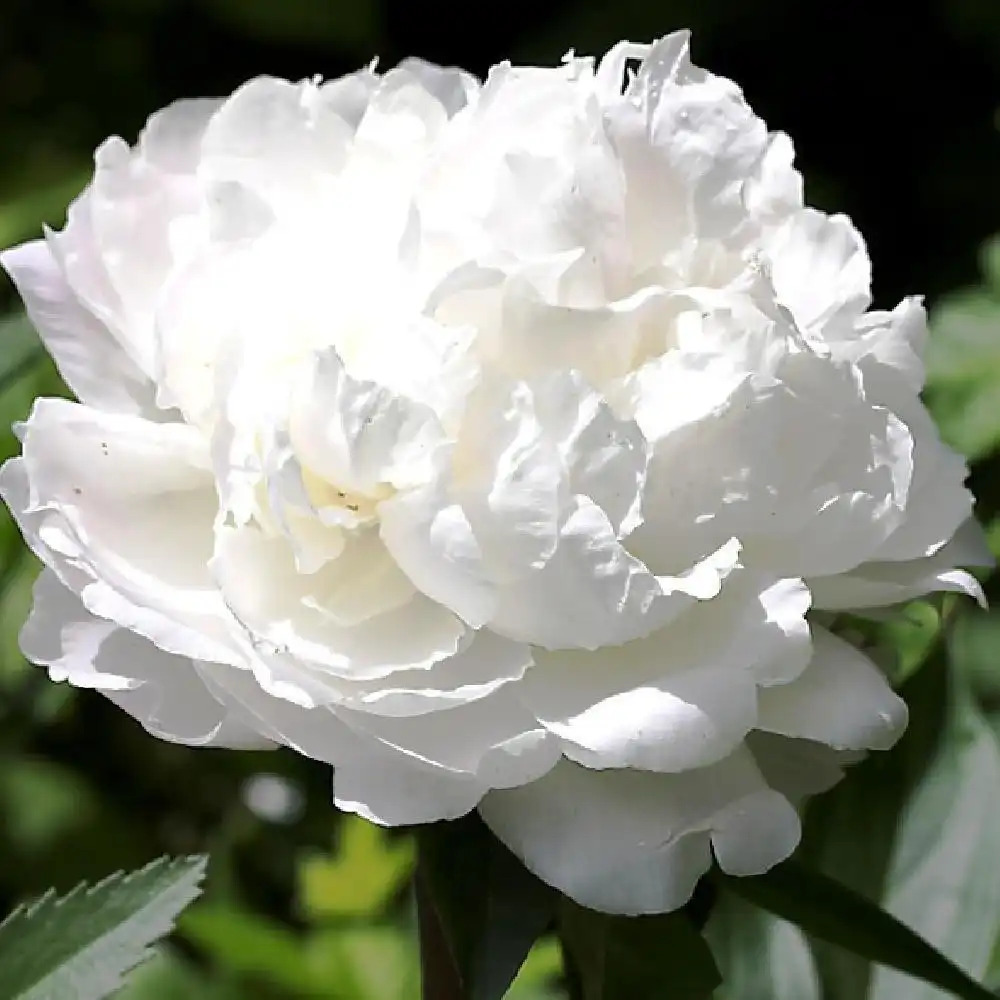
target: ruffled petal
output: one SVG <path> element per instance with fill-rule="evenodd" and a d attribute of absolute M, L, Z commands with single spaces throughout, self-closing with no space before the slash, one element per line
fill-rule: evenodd
<path fill-rule="evenodd" d="M 787 736 L 814 740 L 842 750 L 872 749 L 885 750 L 893 745 L 905 729 L 908 717 L 906 704 L 893 692 L 886 679 L 871 660 L 854 647 L 824 629 L 813 626 L 813 657 L 805 671 L 795 680 L 763 690 L 759 698 L 757 728 Z"/>
<path fill-rule="evenodd" d="M 605 912 L 632 914 L 665 912 L 686 904 L 698 880 L 710 865 L 712 847 L 723 869 L 734 874 L 757 874 L 786 858 L 799 842 L 800 826 L 796 811 L 781 795 L 767 787 L 748 750 L 739 752 L 707 768 L 667 775 L 636 771 L 593 771 L 565 761 L 536 782 L 514 789 L 491 792 L 478 806 L 490 829 L 538 876 L 583 905 Z"/>
<path fill-rule="evenodd" d="M 805 615 L 810 595 L 798 581 L 781 581 L 768 587 L 748 571 L 738 570 L 727 580 L 719 597 L 691 608 L 667 628 L 645 639 L 597 652 L 535 653 L 536 662 L 518 687 L 519 695 L 549 730 L 560 738 L 566 756 L 588 767 L 615 768 L 632 767 L 655 771 L 676 772 L 711 764 L 732 752 L 757 722 L 757 686 L 790 681 L 806 667 L 811 647 Z"/>
<path fill-rule="evenodd" d="M 104 413 L 60 399 L 38 399 L 22 431 L 25 457 L 8 461 L 0 474 L 0 491 L 34 552 L 80 597 L 90 612 L 138 632 L 166 651 L 199 659 L 238 661 L 230 617 L 207 571 L 212 548 L 216 498 L 203 443 L 193 429 L 182 425 L 153 423 L 134 416 Z"/>
<path fill-rule="evenodd" d="M 273 745 L 235 704 L 214 697 L 202 681 L 195 661 L 162 651 L 137 634 L 89 613 L 77 596 L 64 586 L 53 571 L 44 568 L 34 586 L 32 611 L 20 635 L 21 648 L 30 661 L 47 666 L 52 681 L 68 681 L 72 686 L 97 690 L 138 720 L 149 733 L 165 740 L 195 746 L 220 746 L 242 748 L 267 748 Z"/>
<path fill-rule="evenodd" d="M 963 566 L 993 567 L 995 560 L 987 545 L 985 535 L 978 523 L 970 519 L 963 524 L 948 543 L 929 557 L 897 562 L 867 562 L 845 574 L 813 578 L 808 581 L 817 609 L 834 611 L 892 606 L 933 592 L 954 592 L 968 595 L 985 607 L 986 601 L 982 588 L 974 576 L 956 567 Z"/>
<path fill-rule="evenodd" d="M 86 308 L 70 286 L 49 245 L 40 239 L 0 253 L 0 263 L 11 276 L 24 303 L 29 317 L 67 384 L 81 401 L 107 411 L 148 415 L 154 412 L 154 387 L 152 382 L 135 364 L 100 320 Z"/>

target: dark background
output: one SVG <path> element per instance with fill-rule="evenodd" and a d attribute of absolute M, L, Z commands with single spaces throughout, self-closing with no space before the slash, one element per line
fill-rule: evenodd
<path fill-rule="evenodd" d="M 741 84 L 751 105 L 770 125 L 793 135 L 810 203 L 849 214 L 870 243 L 877 305 L 888 308 L 906 293 L 923 292 L 933 305 L 942 294 L 979 281 L 979 246 L 1000 228 L 1000 4 L 982 0 L 844 3 L 791 0 L 506 0 L 496 3 L 399 0 L 0 0 L 0 247 L 31 237 L 44 221 L 59 227 L 67 201 L 88 181 L 91 151 L 110 133 L 133 140 L 148 114 L 179 96 L 223 95 L 256 74 L 334 77 L 379 57 L 384 68 L 411 54 L 483 73 L 497 61 L 553 63 L 568 49 L 599 56 L 621 38 L 644 42 L 681 27 L 692 28 L 694 61 Z M 221 916 L 189 924 L 142 999 L 343 996 L 356 1000 L 411 996 L 415 990 L 404 880 L 387 876 L 392 842 L 380 840 L 366 859 L 353 858 L 348 888 L 306 866 L 312 851 L 332 865 L 328 769 L 289 755 L 191 751 L 156 742 L 99 696 L 57 688 L 19 657 L 15 635 L 27 607 L 33 567 L 8 523 L 0 539 L 0 915 L 26 895 L 143 862 L 159 854 L 211 849 L 214 857 L 209 897 Z M 325 934 L 390 933 L 396 936 L 365 945 L 361 976 L 397 964 L 396 985 L 362 988 L 341 968 L 315 980 L 342 984 L 325 992 L 306 973 L 312 948 Z M 280 823 L 262 819 L 246 806 L 246 780 L 260 770 L 281 774 L 304 797 L 304 810 Z M 49 368 L 2 392 L 0 426 L 24 415 L 33 394 L 58 390 Z M 974 476 L 987 513 L 1000 509 L 1000 476 L 995 448 L 983 447 Z M 367 872 L 388 879 L 385 899 L 357 889 Z M 14 306 L 13 292 L 0 278 L 0 313 Z M 553 994 L 526 986 L 524 1000 Z"/>

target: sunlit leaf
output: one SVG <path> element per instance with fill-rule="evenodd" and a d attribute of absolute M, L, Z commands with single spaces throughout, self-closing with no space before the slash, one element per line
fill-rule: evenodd
<path fill-rule="evenodd" d="M 302 940 L 291 930 L 262 916 L 230 906 L 206 904 L 189 910 L 180 921 L 179 928 L 185 939 L 196 945 L 227 970 L 262 979 L 272 984 L 306 995 L 317 995 L 305 964 Z M 332 983 L 328 995 L 334 995 Z"/>
<path fill-rule="evenodd" d="M 785 862 L 763 875 L 743 878 L 716 876 L 722 886 L 770 912 L 797 925 L 809 934 L 841 947 L 868 960 L 890 967 L 937 986 L 963 1000 L 996 1000 L 991 993 L 913 931 L 872 901 L 830 878 L 795 862 Z"/>
<path fill-rule="evenodd" d="M 340 824 L 337 848 L 333 856 L 312 855 L 303 860 L 299 870 L 299 893 L 301 906 L 306 916 L 312 919 L 370 916 L 382 911 L 411 875 L 413 867 L 413 846 L 410 840 L 391 837 L 381 828 L 358 817 L 345 816 Z"/>
<path fill-rule="evenodd" d="M 717 902 L 704 931 L 724 981 L 712 1000 L 821 1000 L 822 996 L 818 973 L 808 942 L 798 928 L 732 895 L 723 895 Z"/>
<path fill-rule="evenodd" d="M 959 673 L 952 671 L 952 690 L 948 700 L 949 715 L 937 754 L 903 812 L 882 905 L 977 979 L 986 971 L 995 938 L 1000 931 L 1000 867 L 997 863 L 997 848 L 1000 838 L 1000 751 L 995 737 L 972 700 Z M 871 995 L 874 1000 L 933 1000 L 940 992 L 891 970 L 880 969 L 875 972 Z"/>
<path fill-rule="evenodd" d="M 201 857 L 172 860 L 161 859 L 130 875 L 116 874 L 92 887 L 81 885 L 60 899 L 52 891 L 37 901 L 17 909 L 0 927 L 0 982 L 5 1000 L 100 1000 L 121 986 L 124 975 L 151 955 L 150 944 L 169 933 L 179 912 L 198 895 L 207 859 Z"/>

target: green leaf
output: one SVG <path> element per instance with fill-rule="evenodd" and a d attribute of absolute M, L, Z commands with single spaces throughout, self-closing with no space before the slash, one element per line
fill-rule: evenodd
<path fill-rule="evenodd" d="M 707 943 L 683 911 L 656 916 L 622 917 L 590 911 L 564 898 L 560 918 L 560 932 L 574 964 L 583 1000 L 686 1000 L 702 1000 L 711 996 L 722 980 Z"/>
<path fill-rule="evenodd" d="M 306 857 L 299 870 L 299 883 L 301 904 L 306 916 L 314 920 L 333 918 L 373 916 L 383 910 L 410 876 L 413 868 L 413 846 L 410 840 L 390 837 L 385 830 L 359 817 L 345 816 L 340 824 L 337 851 L 333 857 L 319 854 Z"/>
<path fill-rule="evenodd" d="M 953 669 L 948 721 L 937 755 L 904 810 L 883 899 L 884 907 L 972 975 L 980 978 L 986 972 L 994 942 L 1000 930 L 1000 867 L 997 863 L 997 847 L 1000 842 L 1000 800 L 995 793 L 1000 786 L 1000 751 L 993 733 L 972 699 L 961 675 Z M 931 1000 L 941 994 L 891 970 L 880 969 L 874 974 L 872 1000 Z"/>
<path fill-rule="evenodd" d="M 43 223 L 58 224 L 65 215 L 67 206 L 89 181 L 92 174 L 92 167 L 73 166 L 68 169 L 64 166 L 61 177 L 40 183 L 34 178 L 25 192 L 18 197 L 8 198 L 0 208 L 0 248 L 40 235 Z"/>
<path fill-rule="evenodd" d="M 262 979 L 295 993 L 313 995 L 312 980 L 304 961 L 302 940 L 286 927 L 256 914 L 220 904 L 203 904 L 189 910 L 180 921 L 179 930 L 185 939 L 196 945 L 229 971 Z"/>
<path fill-rule="evenodd" d="M 925 356 L 927 372 L 927 402 L 945 440 L 971 459 L 982 457 L 1000 444 L 1000 339 L 996 335 L 1000 318 L 1000 297 L 986 289 L 969 289 L 944 298 L 932 314 L 932 333 Z"/>
<path fill-rule="evenodd" d="M 901 813 L 912 789 L 916 787 L 937 752 L 945 723 L 948 688 L 948 666 L 944 653 L 942 635 L 924 667 L 908 679 L 899 691 L 909 706 L 910 720 L 906 732 L 890 753 L 875 753 L 852 769 L 847 779 L 830 792 L 814 799 L 808 805 L 800 859 L 812 868 L 835 875 L 838 882 L 875 901 L 882 899 Z M 825 1000 L 857 1000 L 866 996 L 872 972 L 871 964 L 851 952 L 817 941 L 813 949 L 818 964 Z M 863 817 L 864 835 L 858 836 L 859 817 Z"/>
<path fill-rule="evenodd" d="M 560 1000 L 564 995 L 557 987 L 558 981 L 563 973 L 563 956 L 558 941 L 552 937 L 547 937 L 540 940 L 533 946 L 508 992 L 506 1000 Z"/>
<path fill-rule="evenodd" d="M 115 1000 L 247 1000 L 245 991 L 238 986 L 207 975 L 190 962 L 183 959 L 168 948 L 160 948 L 154 956 L 131 975 L 122 990 L 115 994 Z"/>
<path fill-rule="evenodd" d="M 992 994 L 914 932 L 870 900 L 824 875 L 795 862 L 786 862 L 761 876 L 738 878 L 721 875 L 715 876 L 721 885 L 764 909 L 797 925 L 808 933 L 871 960 L 909 974 L 966 1000 L 995 1000 Z"/>
<path fill-rule="evenodd" d="M 713 1000 L 821 1000 L 822 995 L 818 972 L 808 943 L 797 927 L 771 915 L 735 896 L 727 894 L 717 901 L 705 929 L 705 935 L 722 975 L 723 983 Z"/>
<path fill-rule="evenodd" d="M 420 872 L 444 933 L 456 969 L 468 1000 L 498 1000 L 503 997 L 536 940 L 554 922 L 557 893 L 532 875 L 511 852 L 494 837 L 476 813 L 457 821 L 439 823 L 424 827 L 418 835 Z"/>
<path fill-rule="evenodd" d="M 352 927 L 325 928 L 311 935 L 306 942 L 305 957 L 310 978 L 317 986 L 326 989 L 323 995 L 343 1000 L 394 1000 L 418 996 L 420 977 L 419 958 L 413 938 L 395 926 L 376 926 L 360 924 Z"/>
<path fill-rule="evenodd" d="M 150 956 L 150 944 L 169 933 L 179 912 L 198 895 L 206 863 L 204 856 L 172 860 L 161 859 L 130 875 L 118 873 L 91 887 L 81 885 L 60 899 L 51 891 L 35 902 L 17 909 L 0 927 L 0 995 L 5 1000 L 101 1000 L 122 985 L 123 975 Z"/>

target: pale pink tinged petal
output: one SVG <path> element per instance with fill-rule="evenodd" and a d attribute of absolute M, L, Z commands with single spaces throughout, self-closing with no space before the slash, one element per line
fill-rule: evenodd
<path fill-rule="evenodd" d="M 66 382 L 81 401 L 107 411 L 149 414 L 154 410 L 153 384 L 135 365 L 101 321 L 88 310 L 70 287 L 60 266 L 47 243 L 40 239 L 0 253 L 0 264 L 8 271 L 24 302 L 28 315 Z"/>
<path fill-rule="evenodd" d="M 345 161 L 354 129 L 341 112 L 345 109 L 343 88 L 325 88 L 308 81 L 296 83 L 269 77 L 259 77 L 243 85 L 225 101 L 207 125 L 202 141 L 199 173 L 206 180 L 236 183 L 260 196 L 278 212 L 298 209 L 305 198 L 323 193 Z M 349 114 L 355 102 L 351 98 L 345 106 Z"/>
<path fill-rule="evenodd" d="M 222 105 L 224 101 L 214 98 L 179 99 L 152 115 L 148 120 L 140 136 L 137 148 L 140 155 L 153 166 L 165 172 L 175 174 L 195 174 L 201 154 L 203 136 L 209 121 Z"/>

